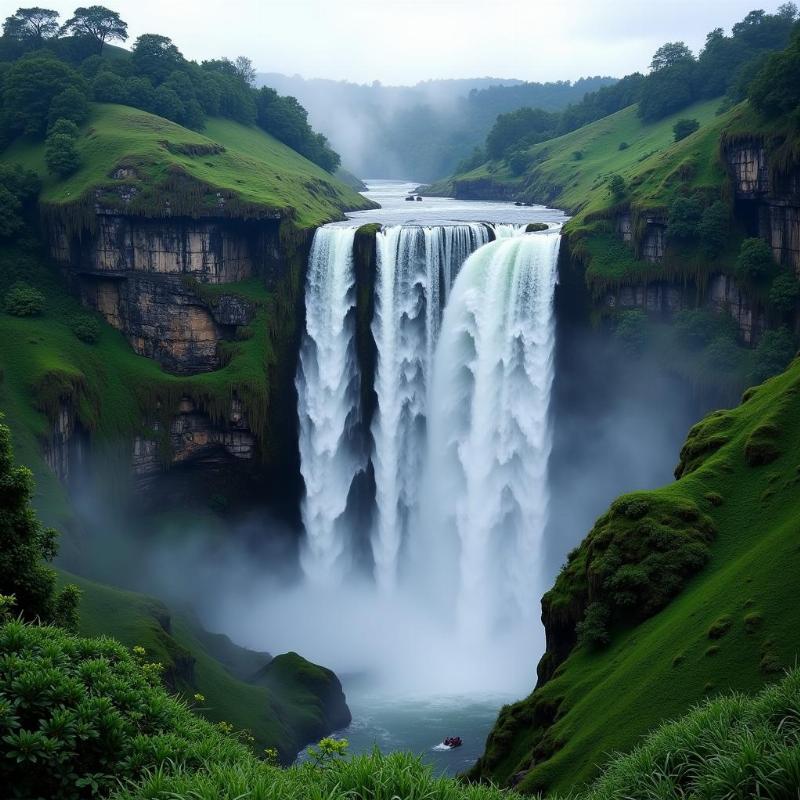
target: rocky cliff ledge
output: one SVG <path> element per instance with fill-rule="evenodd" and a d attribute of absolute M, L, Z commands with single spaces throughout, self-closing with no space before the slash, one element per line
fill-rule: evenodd
<path fill-rule="evenodd" d="M 65 269 L 86 305 L 101 312 L 109 324 L 122 331 L 136 352 L 159 362 L 166 370 L 178 374 L 190 374 L 217 369 L 221 363 L 220 342 L 234 338 L 238 327 L 250 324 L 254 307 L 233 295 L 215 294 L 213 303 L 198 289 L 204 285 L 220 285 L 243 281 L 258 275 L 273 286 L 282 276 L 278 220 L 243 222 L 233 220 L 151 219 L 98 212 L 94 229 L 70 234 L 65 224 L 57 222 L 50 227 L 48 239 L 51 255 Z"/>
<path fill-rule="evenodd" d="M 757 235 L 769 242 L 778 263 L 792 267 L 800 277 L 800 167 L 783 165 L 780 148 L 770 153 L 763 139 L 757 137 L 730 138 L 723 143 L 723 152 L 734 187 L 738 215 L 747 222 L 751 235 Z"/>

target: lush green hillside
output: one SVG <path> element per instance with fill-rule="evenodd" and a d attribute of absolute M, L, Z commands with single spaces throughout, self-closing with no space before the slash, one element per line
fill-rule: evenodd
<path fill-rule="evenodd" d="M 194 132 L 161 117 L 128 106 L 95 104 L 77 142 L 82 165 L 74 174 L 62 180 L 48 174 L 44 164 L 44 143 L 40 140 L 20 139 L 5 151 L 3 158 L 36 171 L 44 180 L 41 202 L 57 213 L 69 216 L 68 209 L 87 204 L 93 209 L 98 188 L 102 193 L 103 204 L 115 208 L 123 205 L 130 213 L 164 216 L 167 201 L 171 214 L 236 216 L 241 218 L 278 216 L 291 219 L 303 228 L 342 218 L 344 209 L 370 208 L 372 204 L 349 187 L 255 126 L 246 126 L 228 119 L 208 119 L 204 133 Z M 130 197 L 130 188 L 137 190 L 129 202 L 120 197 Z"/>
<path fill-rule="evenodd" d="M 592 779 L 609 752 L 628 749 L 664 719 L 677 717 L 702 698 L 730 689 L 750 691 L 773 679 L 800 657 L 800 610 L 794 576 L 800 568 L 796 521 L 800 518 L 800 359 L 783 374 L 746 393 L 744 403 L 733 410 L 715 412 L 692 429 L 681 457 L 678 482 L 652 492 L 640 492 L 618 501 L 569 559 L 553 590 L 544 598 L 545 618 L 568 651 L 571 631 L 592 603 L 603 603 L 611 612 L 607 646 L 579 645 L 546 683 L 523 702 L 504 709 L 473 776 L 506 781 L 519 772 L 521 790 L 568 789 Z M 677 553 L 701 530 L 711 558 L 698 574 Z M 636 625 L 642 611 L 656 610 L 676 592 L 680 593 L 662 611 Z M 557 641 L 551 641 L 546 670 L 551 673 Z"/>
<path fill-rule="evenodd" d="M 173 612 L 154 598 L 104 585 L 67 573 L 62 573 L 62 582 L 78 585 L 82 591 L 79 632 L 86 636 L 110 635 L 128 647 L 143 647 L 148 660 L 163 664 L 165 684 L 212 722 L 228 722 L 238 729 L 248 730 L 254 735 L 257 752 L 269 747 L 278 749 L 284 760 L 292 760 L 299 749 L 338 725 L 328 725 L 339 683 L 330 671 L 309 662 L 294 653 L 282 655 L 272 659 L 267 653 L 256 653 L 239 647 L 223 636 L 208 633 L 190 614 Z M 204 699 L 194 699 L 198 693 Z"/>

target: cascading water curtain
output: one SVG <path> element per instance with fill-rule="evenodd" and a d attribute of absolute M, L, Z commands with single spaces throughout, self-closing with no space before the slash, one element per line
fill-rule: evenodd
<path fill-rule="evenodd" d="M 482 223 L 446 226 L 397 226 L 383 229 L 377 236 L 377 261 L 376 306 L 372 329 L 377 348 L 377 364 L 375 386 L 378 402 L 372 430 L 374 444 L 373 461 L 375 472 L 377 521 L 372 540 L 376 580 L 381 587 L 390 588 L 396 581 L 401 551 L 418 498 L 418 485 L 425 458 L 425 419 L 429 376 L 444 303 L 449 293 L 452 280 L 469 254 L 488 241 L 488 229 Z"/>
<path fill-rule="evenodd" d="M 301 508 L 307 538 L 301 562 L 310 579 L 333 581 L 345 571 L 350 533 L 346 524 L 347 499 L 354 477 L 365 466 L 352 443 L 352 431 L 358 420 L 358 371 L 355 347 L 355 280 L 353 259 L 354 227 L 323 227 L 316 231 L 309 259 L 306 292 L 306 330 L 302 341 L 296 382 L 300 428 L 299 443 L 301 466 L 306 492 Z"/>
<path fill-rule="evenodd" d="M 537 561 L 547 514 L 547 464 L 550 450 L 549 401 L 553 375 L 554 328 L 552 304 L 560 237 L 557 231 L 498 239 L 470 256 L 456 280 L 445 312 L 435 358 L 428 424 L 427 492 L 434 500 L 426 504 L 425 534 L 428 547 L 458 560 L 457 607 L 463 632 L 477 637 L 502 627 L 503 620 L 531 616 L 535 611 Z M 431 563 L 442 561 L 431 551 Z"/>

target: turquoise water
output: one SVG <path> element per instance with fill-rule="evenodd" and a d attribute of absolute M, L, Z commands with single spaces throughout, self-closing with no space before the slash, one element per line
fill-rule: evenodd
<path fill-rule="evenodd" d="M 483 752 L 486 738 L 502 705 L 516 699 L 509 697 L 485 697 L 397 698 L 348 692 L 347 698 L 354 720 L 348 728 L 335 734 L 336 738 L 346 738 L 350 744 L 349 752 L 357 754 L 370 752 L 376 746 L 384 753 L 400 750 L 410 751 L 421 756 L 424 761 L 432 766 L 437 774 L 455 775 L 468 769 Z M 453 750 L 435 750 L 446 736 L 462 736 L 463 745 Z"/>

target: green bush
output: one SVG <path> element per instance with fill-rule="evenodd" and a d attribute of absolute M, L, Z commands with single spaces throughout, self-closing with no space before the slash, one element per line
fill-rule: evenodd
<path fill-rule="evenodd" d="M 699 199 L 693 196 L 679 196 L 670 204 L 668 215 L 668 226 L 667 231 L 670 238 L 685 240 L 693 239 L 697 236 L 704 209 Z"/>
<path fill-rule="evenodd" d="M 596 602 L 588 605 L 583 619 L 576 627 L 577 640 L 581 644 L 594 648 L 606 645 L 609 641 L 608 625 L 610 616 L 609 610 L 605 604 Z"/>
<path fill-rule="evenodd" d="M 701 124 L 696 119 L 682 118 L 677 121 L 673 127 L 674 141 L 677 142 L 688 137 L 690 135 L 698 130 Z"/>
<path fill-rule="evenodd" d="M 182 702 L 168 696 L 160 684 L 160 670 L 129 653 L 122 645 L 108 638 L 82 639 L 55 627 L 41 627 L 13 621 L 0 626 L 0 730 L 5 758 L 0 758 L 0 785 L 6 786 L 3 797 L 68 799 L 104 796 L 122 780 L 143 776 L 144 770 L 185 768 L 194 771 L 252 759 L 246 747 L 190 712 Z"/>
<path fill-rule="evenodd" d="M 618 148 L 619 151 L 623 151 L 629 148 L 629 144 L 625 141 L 623 141 L 619 143 Z"/>
<path fill-rule="evenodd" d="M 783 271 L 774 279 L 770 288 L 768 297 L 770 305 L 778 312 L 784 314 L 791 312 L 795 307 L 800 296 L 800 284 L 793 272 Z"/>
<path fill-rule="evenodd" d="M 723 249 L 728 239 L 730 224 L 730 213 L 726 204 L 721 201 L 716 201 L 704 209 L 697 225 L 696 232 L 706 256 L 712 258 L 718 256 Z"/>
<path fill-rule="evenodd" d="M 797 348 L 796 340 L 792 332 L 786 326 L 775 330 L 771 330 L 764 333 L 755 350 L 754 367 L 750 377 L 753 384 L 760 383 L 770 377 L 783 371 L 795 355 Z"/>
<path fill-rule="evenodd" d="M 81 314 L 73 317 L 70 323 L 70 328 L 76 337 L 80 340 L 88 344 L 95 344 L 99 338 L 101 329 L 98 320 L 94 317 L 88 314 Z"/>
<path fill-rule="evenodd" d="M 64 177 L 74 173 L 80 165 L 80 157 L 77 150 L 74 137 L 64 134 L 53 134 L 47 137 L 45 148 L 45 161 L 48 171 L 59 176 Z"/>
<path fill-rule="evenodd" d="M 45 298 L 43 294 L 32 286 L 23 282 L 17 282 L 10 288 L 5 297 L 4 306 L 5 312 L 14 316 L 25 317 L 40 315 L 44 309 L 45 303 Z"/>
<path fill-rule="evenodd" d="M 608 187 L 610 195 L 618 202 L 624 199 L 627 192 L 627 188 L 623 177 L 617 174 L 611 175 L 608 180 Z"/>
<path fill-rule="evenodd" d="M 673 330 L 678 341 L 682 346 L 695 351 L 700 350 L 719 340 L 735 341 L 738 334 L 738 327 L 736 322 L 728 313 L 719 313 L 702 309 L 688 309 L 677 313 L 674 318 Z"/>
<path fill-rule="evenodd" d="M 763 284 L 769 280 L 777 270 L 777 266 L 771 248 L 762 238 L 750 238 L 743 240 L 736 263 L 736 277 L 743 283 L 753 285 Z"/>
<path fill-rule="evenodd" d="M 64 118 L 60 118 L 48 129 L 48 135 L 65 135 L 71 138 L 76 139 L 78 135 L 78 126 L 72 121 Z"/>
<path fill-rule="evenodd" d="M 59 596 L 55 594 L 55 573 L 45 562 L 53 560 L 57 552 L 57 532 L 42 526 L 31 506 L 34 489 L 33 475 L 28 468 L 14 465 L 10 428 L 0 423 L 0 594 L 14 599 L 16 613 L 29 620 L 60 621 L 70 626 L 74 620 L 74 613 L 78 598 L 73 587 L 66 587 Z"/>

